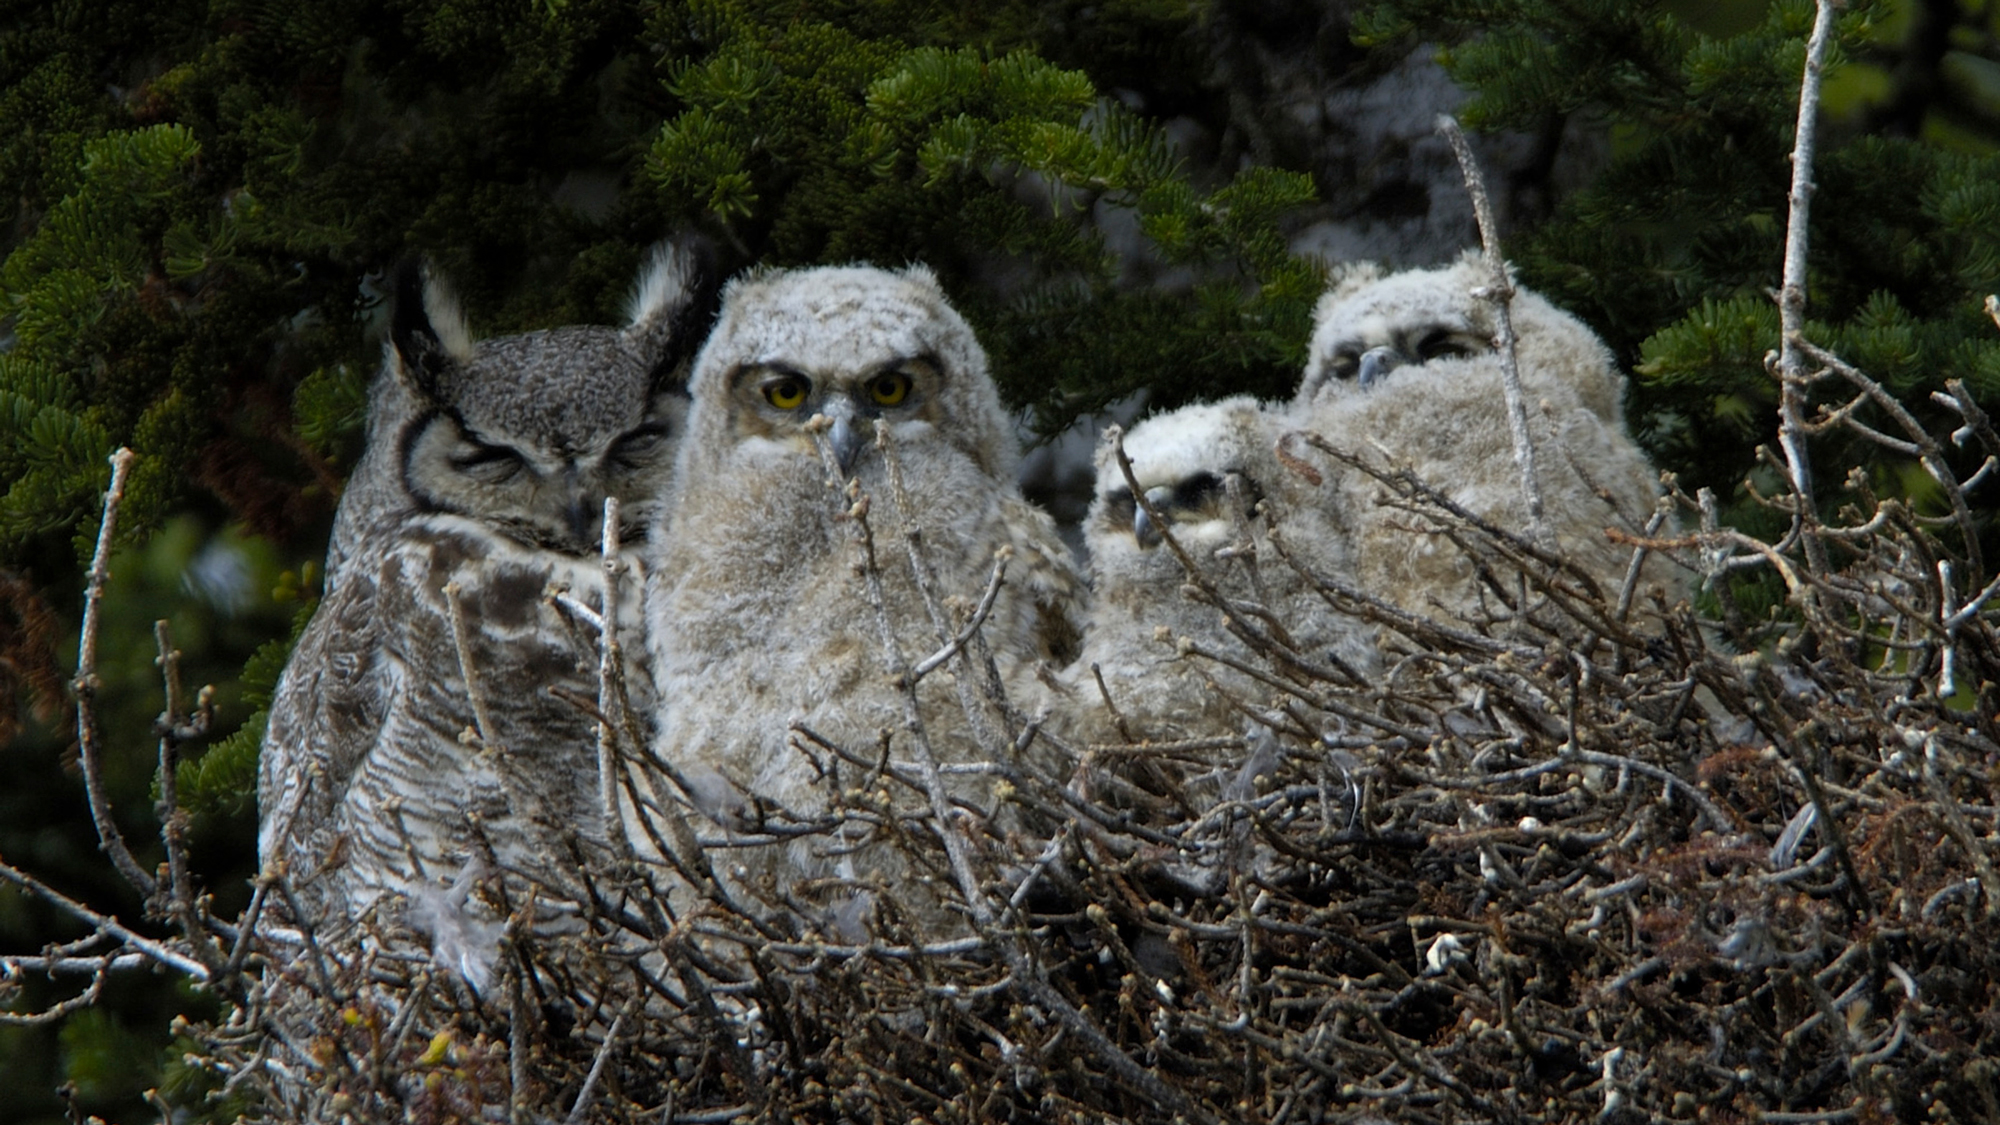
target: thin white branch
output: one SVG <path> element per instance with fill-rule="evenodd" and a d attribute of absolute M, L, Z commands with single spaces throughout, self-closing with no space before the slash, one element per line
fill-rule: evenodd
<path fill-rule="evenodd" d="M 117 828 L 102 782 L 102 749 L 94 702 L 99 683 L 96 673 L 98 636 L 103 592 L 109 577 L 108 562 L 119 508 L 135 454 L 123 446 L 110 457 L 112 476 L 105 495 L 100 528 L 88 577 L 79 650 L 78 670 L 73 685 L 78 700 L 78 731 L 81 766 L 88 804 L 101 847 L 126 881 L 149 897 L 156 891 L 156 880 L 139 865 Z"/>
<path fill-rule="evenodd" d="M 1940 698 L 1948 698 L 1956 694 L 1955 674 L 1956 652 L 1956 630 L 1952 625 L 1956 612 L 1952 570 L 1950 561 L 1941 559 L 1935 564 L 1940 590 L 1939 612 L 1940 620 L 1946 631 L 1946 635 L 1942 650 L 1940 673 L 1937 693 Z"/>
<path fill-rule="evenodd" d="M 1979 612 L 1985 603 L 2000 591 L 2000 576 L 1997 576 L 1966 604 L 1945 616 L 1943 620 L 1944 627 L 1950 632 L 1954 632 L 1968 620 Z"/>
<path fill-rule="evenodd" d="M 47 973 L 53 975 L 92 975 L 105 971 L 125 971 L 150 967 L 158 962 L 143 953 L 124 953 L 106 957 L 69 956 L 62 957 L 0 955 L 0 977 L 10 976 L 17 972 Z"/>
<path fill-rule="evenodd" d="M 602 632 L 604 626 L 602 617 L 596 610 L 564 589 L 556 588 L 545 594 L 546 600 L 570 614 L 592 629 Z M 607 503 L 614 503 L 616 498 L 607 500 Z"/>
<path fill-rule="evenodd" d="M 199 981 L 208 982 L 211 974 L 206 966 L 160 942 L 134 932 L 110 916 L 99 913 L 64 895 L 24 872 L 0 862 L 0 879 L 15 885 L 133 950 Z"/>
<path fill-rule="evenodd" d="M 1780 381 L 1780 438 L 1795 496 L 1794 529 L 1801 529 L 1814 518 L 1813 485 L 1804 418 L 1805 397 L 1809 381 L 1798 339 L 1804 328 L 1811 195 L 1814 191 L 1813 168 L 1822 76 L 1835 22 L 1835 0 L 1817 0 L 1815 23 L 1808 42 L 1797 117 L 1782 284 L 1779 294 L 1781 344 L 1776 373 Z M 1811 534 L 1802 536 L 1809 569 L 1816 574 L 1826 572 L 1827 562 L 1824 544 Z"/>
<path fill-rule="evenodd" d="M 611 718 L 618 705 L 615 686 L 622 658 L 617 632 L 622 568 L 619 535 L 619 500 L 613 495 L 604 500 L 601 548 L 603 592 L 597 623 L 600 632 L 597 761 L 599 793 L 605 833 L 621 858 L 631 858 L 629 841 L 620 827 L 619 782 L 619 752 L 616 726 Z"/>
<path fill-rule="evenodd" d="M 997 554 L 987 587 L 969 620 L 956 636 L 942 648 L 913 667 L 910 674 L 913 681 L 920 679 L 952 658 L 975 636 L 989 615 L 1003 582 L 1008 559 Z"/>
<path fill-rule="evenodd" d="M 565 1125 L 582 1125 L 588 1108 L 605 1066 L 617 1042 L 618 1036 L 627 1014 L 622 1012 L 612 1022 L 585 1078 Z M 607 531 L 607 541 L 611 541 L 615 533 Z M 607 504 L 615 504 L 615 499 L 611 499 Z"/>
<path fill-rule="evenodd" d="M 462 588 L 456 580 L 444 584 L 442 589 L 456 655 L 468 699 L 473 712 L 478 737 L 485 748 L 496 751 L 502 749 L 495 736 L 495 725 L 491 719 L 478 686 L 471 653 L 468 633 L 460 600 Z"/>
<path fill-rule="evenodd" d="M 1457 121 L 1449 115 L 1439 115 L 1436 128 L 1451 144 L 1473 203 L 1485 259 L 1491 278 L 1481 295 L 1493 306 L 1496 332 L 1493 341 L 1501 360 L 1503 391 L 1511 441 L 1527 507 L 1529 538 L 1545 550 L 1553 547 L 1553 538 L 1546 518 L 1519 372 L 1516 339 L 1511 320 L 1511 301 L 1514 291 L 1498 242 L 1497 223 L 1479 165 Z"/>

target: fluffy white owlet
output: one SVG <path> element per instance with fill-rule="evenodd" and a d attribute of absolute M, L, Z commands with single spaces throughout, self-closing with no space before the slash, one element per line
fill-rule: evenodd
<path fill-rule="evenodd" d="M 418 287 L 413 269 L 397 294 L 389 361 L 401 397 L 395 426 L 372 427 L 370 455 L 394 466 L 392 497 L 374 496 L 375 519 L 349 536 L 344 572 L 300 639 L 275 695 L 260 762 L 260 859 L 285 865 L 309 914 L 326 923 L 355 918 L 386 894 L 433 888 L 482 863 L 541 881 L 575 865 L 563 849 L 605 836 L 596 779 L 595 720 L 555 691 L 598 697 L 596 637 L 543 601 L 552 586 L 601 609 L 604 581 L 599 554 L 604 500 L 619 497 L 626 554 L 635 563 L 668 485 L 686 405 L 678 379 L 693 326 L 692 267 L 686 255 L 661 247 L 641 277 L 628 328 L 569 327 L 472 343 L 450 296 L 436 282 Z M 625 651 L 640 652 L 639 577 L 627 577 L 621 615 L 632 631 Z M 636 664 L 628 673 L 633 693 L 650 700 L 650 685 Z M 460 608 L 463 654 L 449 612 L 452 597 Z"/>
<path fill-rule="evenodd" d="M 753 835 L 782 822 L 809 821 L 827 810 L 837 784 L 795 745 L 794 722 L 872 762 L 883 750 L 904 763 L 916 757 L 892 664 L 917 662 L 942 647 L 906 544 L 912 531 L 921 535 L 937 596 L 966 608 L 982 595 L 999 550 L 1012 554 L 982 635 L 1007 684 L 1032 676 L 1037 662 L 1073 654 L 1079 584 L 1051 519 L 1021 498 L 1015 479 L 1017 446 L 977 341 L 928 270 L 853 267 L 753 272 L 732 282 L 690 379 L 691 408 L 670 511 L 648 593 L 648 637 L 662 706 L 657 754 L 703 792 L 687 795 L 708 819 Z M 948 762 L 991 761 L 1008 753 L 1004 717 L 988 703 L 984 685 L 948 664 L 919 681 L 921 716 L 936 756 Z M 901 868 L 882 846 L 831 856 L 848 843 L 822 835 L 730 852 L 716 866 L 781 880 L 844 872 L 893 878 Z M 830 486 L 815 430 L 863 495 L 896 656 L 886 653 L 847 496 Z M 957 775 L 953 796 L 990 815 L 991 784 Z M 869 771 L 812 749 L 851 786 Z M 891 454 L 900 468 L 908 503 L 899 502 L 888 473 Z M 908 886 L 910 908 L 935 917 L 924 891 Z M 923 807 L 921 799 L 901 788 L 893 798 L 908 811 Z M 888 434 L 888 452 L 877 446 L 877 426 Z M 655 793 L 679 793 L 657 780 Z"/>
<path fill-rule="evenodd" d="M 1362 623 L 1336 613 L 1303 576 L 1280 555 L 1272 534 L 1307 568 L 1322 575 L 1349 573 L 1349 531 L 1338 508 L 1323 503 L 1308 482 L 1279 462 L 1275 445 L 1286 429 L 1283 411 L 1242 396 L 1149 417 L 1126 433 L 1123 445 L 1141 493 L 1164 522 L 1157 524 L 1137 501 L 1108 441 L 1099 449 L 1096 496 L 1084 526 L 1094 594 L 1081 659 L 1064 673 L 1069 715 L 1079 720 L 1071 734 L 1090 742 L 1156 741 L 1240 734 L 1272 694 L 1269 686 L 1220 662 L 1178 648 L 1181 639 L 1281 676 L 1302 670 L 1271 663 L 1229 628 L 1224 613 L 1185 589 L 1194 580 L 1164 538 L 1170 535 L 1221 595 L 1242 607 L 1241 624 L 1293 654 L 1317 682 L 1340 682 L 1368 674 L 1375 664 L 1372 634 Z M 1105 682 L 1100 693 L 1091 667 Z M 1102 702 L 1108 694 L 1117 717 Z"/>
<path fill-rule="evenodd" d="M 1405 467 L 1471 513 L 1519 534 L 1528 528 L 1527 505 L 1508 427 L 1491 304 L 1473 292 L 1491 279 L 1482 259 L 1470 254 L 1453 266 L 1385 275 L 1369 266 L 1351 270 L 1320 300 L 1306 373 L 1293 408 L 1294 425 L 1315 431 L 1337 447 L 1391 467 Z M 1658 475 L 1625 428 L 1623 410 L 1625 378 L 1607 348 L 1587 326 L 1531 291 L 1518 289 L 1511 306 L 1520 376 L 1546 516 L 1558 550 L 1616 598 L 1633 552 L 1606 539 L 1607 526 L 1638 532 L 1654 511 Z M 1333 472 L 1326 485 L 1355 528 L 1353 573 L 1360 588 L 1410 610 L 1466 616 L 1490 604 L 1470 558 L 1416 515 L 1375 502 L 1384 489 L 1362 472 Z M 1645 571 L 1651 581 L 1668 579 L 1667 563 L 1654 560 Z"/>

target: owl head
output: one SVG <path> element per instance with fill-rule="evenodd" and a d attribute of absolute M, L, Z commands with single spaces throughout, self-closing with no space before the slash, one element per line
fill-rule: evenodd
<path fill-rule="evenodd" d="M 466 516 L 523 545 L 581 555 L 597 553 L 605 498 L 621 500 L 621 532 L 631 540 L 643 535 L 669 482 L 686 407 L 680 377 L 705 317 L 700 271 L 691 251 L 662 243 L 650 256 L 635 286 L 626 327 L 574 326 L 474 342 L 447 283 L 410 264 L 399 279 L 391 326 L 390 365 L 414 407 L 398 438 L 402 486 L 415 509 Z"/>
<path fill-rule="evenodd" d="M 1407 271 L 1385 276 L 1373 265 L 1354 266 L 1337 278 L 1315 308 L 1315 327 L 1299 401 L 1309 401 L 1324 389 L 1334 394 L 1372 389 L 1397 368 L 1493 353 L 1490 307 L 1471 293 L 1487 277 L 1478 259 L 1469 257 L 1444 269 Z"/>
<path fill-rule="evenodd" d="M 1477 252 L 1467 252 L 1458 262 L 1441 268 L 1387 273 L 1370 264 L 1351 265 L 1337 275 L 1317 305 L 1307 367 L 1295 403 L 1300 406 L 1376 389 L 1402 369 L 1421 368 L 1440 377 L 1498 376 L 1494 306 L 1481 294 L 1491 280 L 1490 268 Z M 1608 421 L 1621 421 L 1624 379 L 1608 349 L 1586 325 L 1530 290 L 1517 286 L 1509 308 L 1523 384 L 1561 382 L 1577 393 L 1585 405 Z"/>
<path fill-rule="evenodd" d="M 864 266 L 752 271 L 727 286 L 715 329 L 695 362 L 689 390 L 695 406 L 682 468 L 691 476 L 746 452 L 774 458 L 819 458 L 813 432 L 822 425 L 843 473 L 854 476 L 872 457 L 876 421 L 886 422 L 898 447 L 943 443 L 971 460 L 990 478 L 1012 479 L 1017 453 L 982 351 L 968 325 L 948 303 L 932 272 L 920 265 L 894 271 Z"/>
<path fill-rule="evenodd" d="M 1124 434 L 1123 445 L 1140 491 L 1179 544 L 1201 561 L 1236 538 L 1231 483 L 1253 504 L 1273 481 L 1275 425 L 1261 403 L 1245 395 L 1210 403 L 1193 405 L 1143 421 Z M 1099 573 L 1130 567 L 1157 570 L 1179 582 L 1180 564 L 1163 545 L 1162 529 L 1139 503 L 1118 464 L 1114 448 L 1108 441 L 1099 448 L 1096 492 L 1085 526 L 1086 543 Z"/>

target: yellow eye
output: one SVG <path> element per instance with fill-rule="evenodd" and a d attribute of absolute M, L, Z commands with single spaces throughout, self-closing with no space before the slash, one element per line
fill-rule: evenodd
<path fill-rule="evenodd" d="M 785 376 L 770 380 L 762 385 L 761 390 L 769 403 L 780 410 L 790 411 L 800 408 L 806 400 L 810 385 L 802 378 L 794 376 Z"/>
<path fill-rule="evenodd" d="M 907 397 L 912 385 L 909 377 L 899 372 L 880 375 L 869 382 L 868 387 L 871 399 L 875 404 L 883 406 L 895 406 L 901 404 Z"/>

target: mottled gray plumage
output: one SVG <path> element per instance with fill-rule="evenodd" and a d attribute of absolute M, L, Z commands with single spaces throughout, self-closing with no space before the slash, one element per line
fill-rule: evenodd
<path fill-rule="evenodd" d="M 595 720 L 550 689 L 597 697 L 596 638 L 544 602 L 545 590 L 562 587 L 593 607 L 602 604 L 601 515 L 606 496 L 618 496 L 627 558 L 636 564 L 669 478 L 686 405 L 676 374 L 688 344 L 692 276 L 686 255 L 663 249 L 646 268 L 628 328 L 569 327 L 472 344 L 436 282 L 421 301 L 407 284 L 399 298 L 388 363 L 399 396 L 371 429 L 371 463 L 395 465 L 394 478 L 371 483 L 370 522 L 351 521 L 340 575 L 298 644 L 276 693 L 260 765 L 260 857 L 286 866 L 309 910 L 326 922 L 357 916 L 382 896 L 446 884 L 489 849 L 502 870 L 561 882 L 564 841 L 605 838 L 596 785 Z M 447 605 L 447 587 L 458 590 L 472 684 L 464 677 Z M 625 586 L 621 619 L 633 627 L 626 651 L 640 652 L 638 577 Z M 627 672 L 635 695 L 650 714 L 650 682 L 636 662 Z M 492 746 L 462 737 L 478 724 L 473 692 L 486 713 Z"/>
<path fill-rule="evenodd" d="M 996 550 L 1011 549 L 1008 577 L 982 633 L 1009 683 L 1032 677 L 1036 663 L 1073 644 L 1079 584 L 1051 519 L 1022 499 L 1013 479 L 1018 450 L 979 345 L 927 270 L 848 267 L 755 273 L 734 282 L 691 378 L 692 409 L 677 471 L 676 492 L 649 592 L 649 640 L 662 702 L 658 754 L 682 773 L 723 778 L 747 799 L 788 808 L 806 819 L 827 809 L 834 787 L 791 742 L 793 721 L 871 758 L 885 733 L 897 759 L 914 755 L 865 585 L 847 501 L 831 489 L 811 432 L 817 425 L 866 497 L 888 613 L 902 658 L 914 663 L 939 646 L 905 551 L 906 528 L 875 440 L 875 422 L 885 422 L 942 597 L 972 602 L 986 585 Z M 922 716 L 938 756 L 962 763 L 1005 751 L 979 742 L 1003 723 L 979 690 L 944 668 L 921 682 Z M 723 861 L 786 880 L 840 869 L 822 836 Z M 857 874 L 897 870 L 878 847 L 849 857 Z M 988 785 L 955 781 L 960 797 L 984 805 Z M 911 887 L 910 904 L 922 913 L 927 896 Z M 980 721 L 969 723 L 960 705 L 969 698 Z M 715 804 L 692 794 L 697 809 Z"/>

